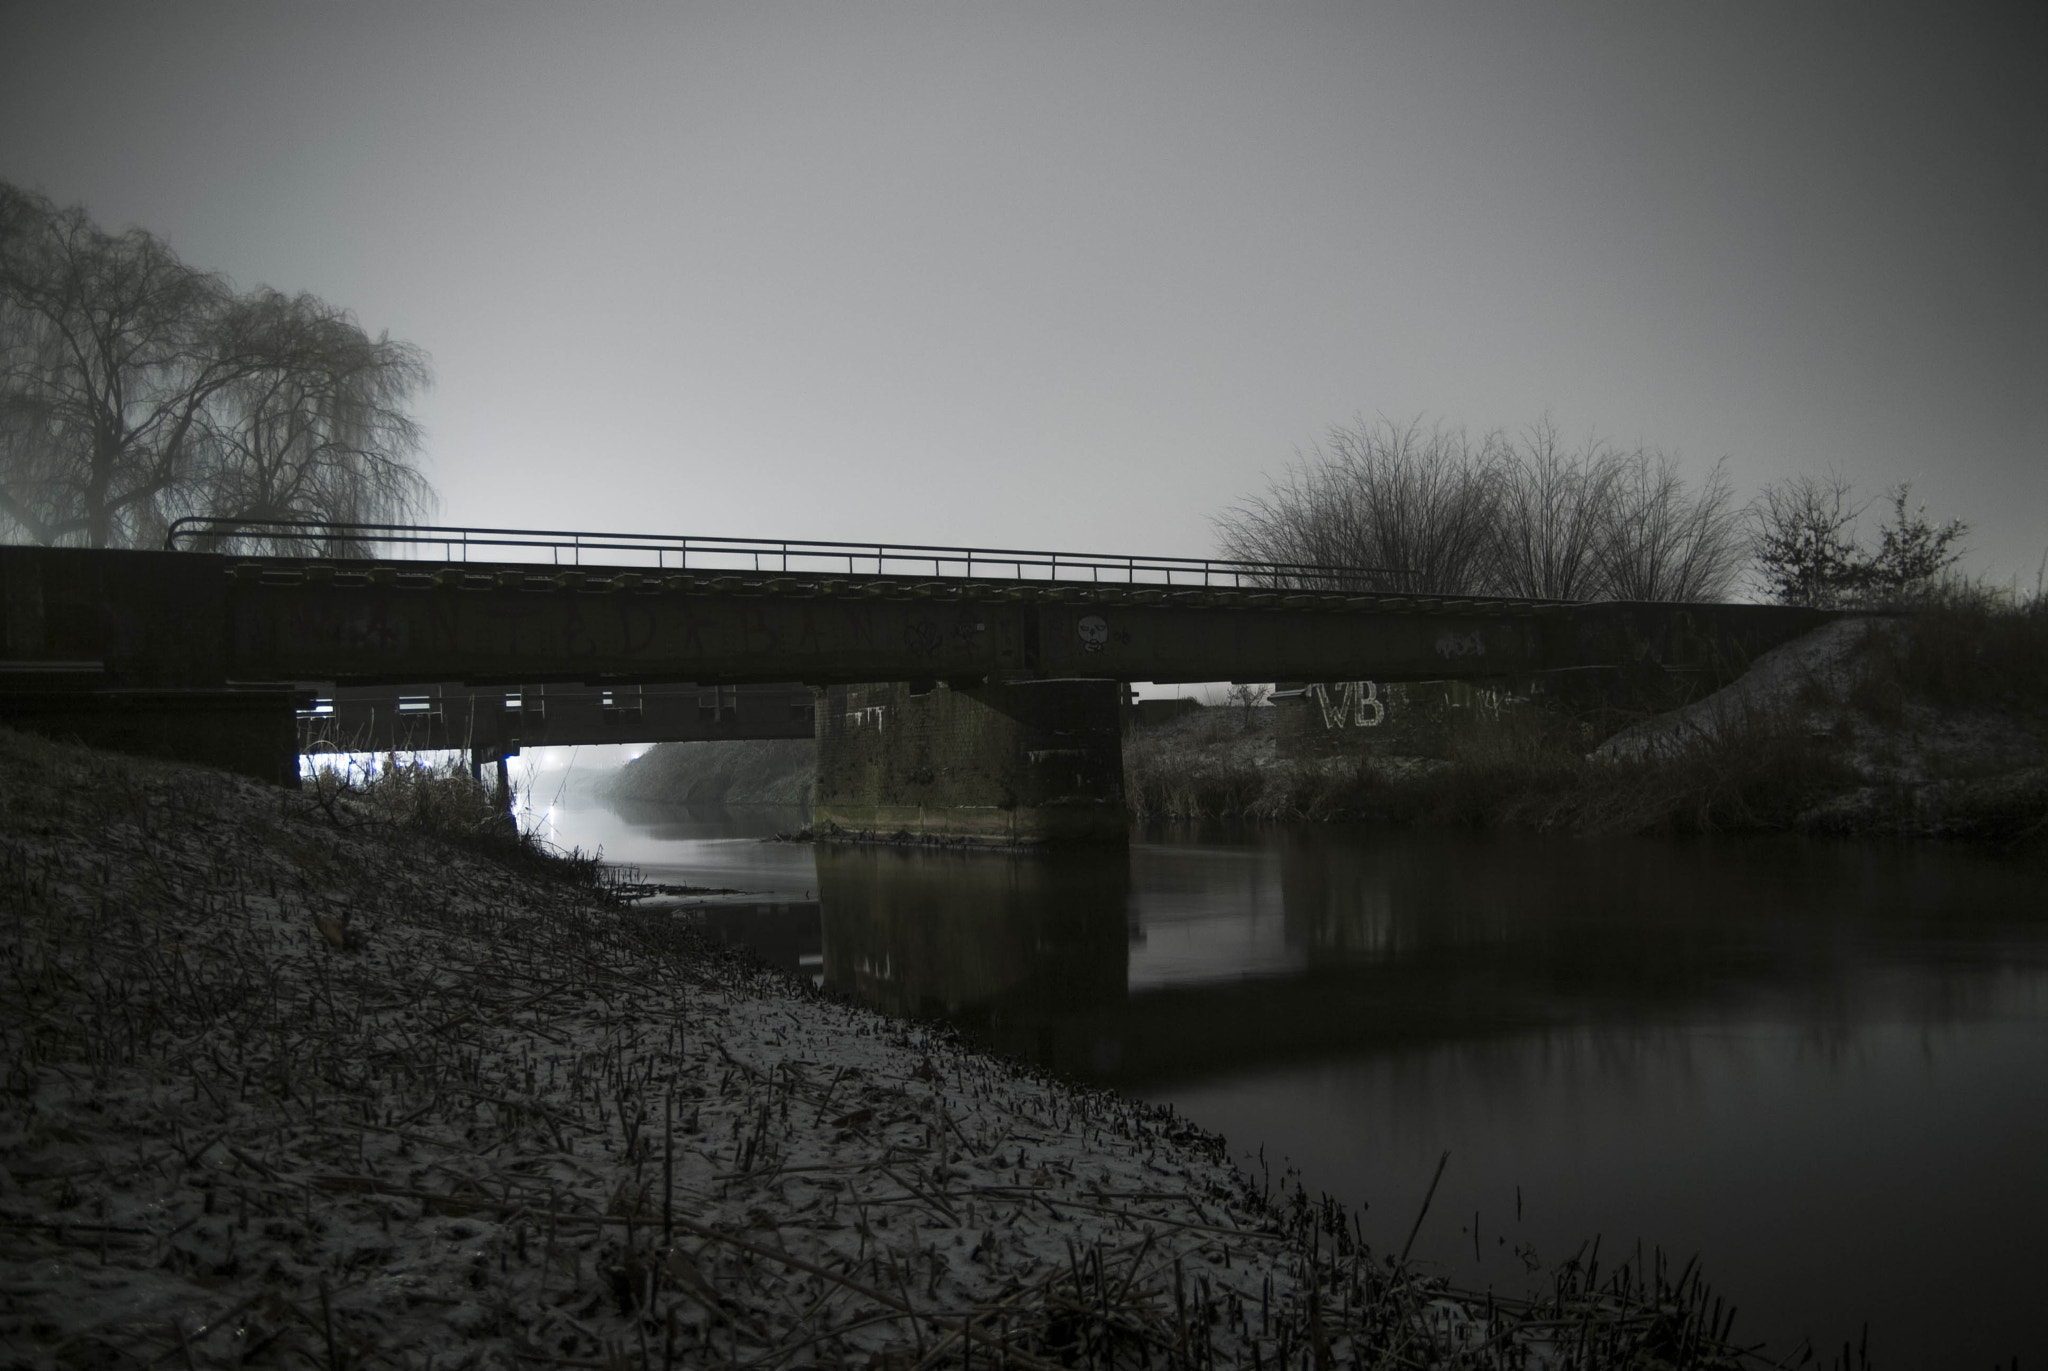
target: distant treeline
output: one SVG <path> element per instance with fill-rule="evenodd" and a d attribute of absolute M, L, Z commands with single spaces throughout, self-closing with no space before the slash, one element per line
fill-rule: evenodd
<path fill-rule="evenodd" d="M 606 792 L 610 799 L 705 805 L 807 805 L 811 802 L 815 772 L 816 744 L 807 738 L 663 743 L 651 749 L 620 770 Z"/>
<path fill-rule="evenodd" d="M 1781 602 L 1824 605 L 1912 603 L 1943 587 L 1960 554 L 1961 522 L 1933 525 L 1903 485 L 1890 492 L 1891 511 L 1874 549 L 1856 540 L 1863 510 L 1844 478 L 1789 477 L 1768 487 L 1755 502 L 1740 504 L 1722 463 L 1690 483 L 1674 455 L 1645 447 L 1622 448 L 1596 438 L 1570 445 L 1547 417 L 1515 436 L 1494 430 L 1474 439 L 1462 428 L 1380 420 L 1337 427 L 1267 488 L 1217 519 L 1224 555 L 1258 563 L 1382 569 L 1375 588 L 1438 594 L 1490 594 L 1544 599 L 1712 601 L 1725 598 L 1747 573 L 1757 590 Z M 1285 572 L 1273 578 L 1284 584 L 1315 584 L 1315 573 Z"/>

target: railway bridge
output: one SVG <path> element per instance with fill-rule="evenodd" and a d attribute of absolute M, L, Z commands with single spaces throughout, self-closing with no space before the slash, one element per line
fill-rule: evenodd
<path fill-rule="evenodd" d="M 467 699 L 467 745 L 501 757 L 528 737 L 531 700 L 582 693 L 624 742 L 653 729 L 648 700 L 674 699 L 670 736 L 789 736 L 800 686 L 813 698 L 804 726 L 819 740 L 818 822 L 850 830 L 1023 843 L 1123 833 L 1119 711 L 1125 682 L 1510 680 L 1647 666 L 1714 684 L 1820 620 L 1814 611 L 1758 606 L 1550 602 L 1416 593 L 1396 570 L 930 546 L 384 526 L 221 526 L 182 520 L 162 552 L 0 547 L 5 642 L 0 657 L 0 718 L 116 748 L 226 766 L 291 785 L 298 775 L 298 714 L 311 702 L 373 687 Z M 727 733 L 701 733 L 705 695 L 734 702 Z M 768 700 L 755 735 L 739 724 L 741 699 Z"/>

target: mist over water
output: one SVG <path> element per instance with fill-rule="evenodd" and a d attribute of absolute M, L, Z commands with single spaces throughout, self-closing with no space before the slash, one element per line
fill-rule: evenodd
<path fill-rule="evenodd" d="M 1295 1168 L 1306 1188 L 1345 1200 L 1377 1249 L 1399 1251 L 1444 1149 L 1452 1155 L 1413 1250 L 1459 1285 L 1513 1290 L 1598 1235 L 1603 1263 L 1655 1245 L 1679 1266 L 1697 1253 L 1714 1288 L 1739 1305 L 1738 1336 L 1838 1347 L 1870 1322 L 1871 1354 L 1889 1364 L 1984 1364 L 2033 1346 L 2035 1294 L 2048 1286 L 2048 1094 L 2048 922 L 2039 867 L 1964 851 L 1778 840 L 1598 841 L 1349 832 L 1186 830 L 1136 835 L 1129 851 L 1015 857 L 761 842 L 802 825 L 801 812 L 689 810 L 556 808 L 557 837 L 641 866 L 648 879 L 762 892 L 765 909 L 728 909 L 710 921 L 786 969 L 892 1013 L 943 1017 L 991 1048 L 1160 1102 L 1225 1135 L 1252 1175 Z"/>

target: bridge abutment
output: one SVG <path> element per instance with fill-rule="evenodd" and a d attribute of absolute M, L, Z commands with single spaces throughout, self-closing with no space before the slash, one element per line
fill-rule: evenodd
<path fill-rule="evenodd" d="M 300 780 L 294 695 L 289 688 L 198 690 L 131 688 L 49 688 L 15 679 L 0 691 L 0 722 L 59 740 L 135 755 L 220 768 L 274 784 L 296 788 Z"/>
<path fill-rule="evenodd" d="M 828 687 L 817 710 L 817 781 L 812 811 L 815 830 L 828 836 L 1011 845 L 1124 842 L 1127 836 L 1120 735 L 1121 685 L 1110 680 L 1060 680 L 1006 683 L 959 689 L 940 683 L 895 683 Z"/>

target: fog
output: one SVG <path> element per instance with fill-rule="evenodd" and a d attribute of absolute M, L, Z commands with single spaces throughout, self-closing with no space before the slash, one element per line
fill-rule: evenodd
<path fill-rule="evenodd" d="M 1204 554 L 1215 544 L 1210 519 L 1338 422 L 1379 414 L 1513 428 L 1549 411 L 1565 431 L 1677 450 L 1698 470 L 1724 456 L 1744 493 L 1784 472 L 1841 467 L 1866 495 L 1911 480 L 1936 514 L 1972 523 L 1970 570 L 2031 583 L 2048 541 L 2048 354 L 2040 33 L 2012 10 L 1544 5 L 1504 8 L 1395 6 L 494 6 L 10 5 L 0 11 L 0 176 L 167 236 L 184 258 L 251 284 L 316 292 L 433 354 L 427 451 L 448 522 Z"/>

